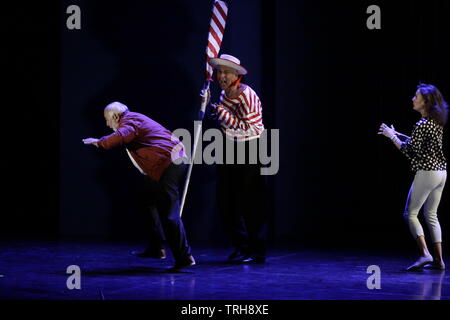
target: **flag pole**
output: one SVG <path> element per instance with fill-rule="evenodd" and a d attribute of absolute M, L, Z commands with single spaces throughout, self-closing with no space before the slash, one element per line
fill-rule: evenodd
<path fill-rule="evenodd" d="M 206 108 L 208 102 L 205 98 L 201 105 L 199 115 L 199 121 L 196 121 L 196 125 L 194 130 L 195 134 L 193 151 L 192 152 L 187 175 L 184 187 L 181 204 L 180 215 L 181 217 L 183 212 L 191 176 L 194 162 L 198 146 L 199 139 L 202 132 L 203 121 Z M 204 90 L 209 91 L 211 81 L 207 80 L 205 84 Z"/>
<path fill-rule="evenodd" d="M 217 58 L 222 44 L 223 35 L 225 30 L 226 22 L 228 14 L 228 5 L 223 1 L 215 0 L 213 4 L 212 15 L 210 22 L 210 27 L 208 37 L 208 42 L 206 50 L 207 59 L 206 60 L 206 80 L 202 91 L 207 93 L 207 95 L 200 105 L 199 120 L 194 123 L 196 123 L 194 131 L 195 135 L 194 142 L 194 146 L 192 152 L 187 175 L 182 196 L 180 212 L 180 216 L 182 216 L 184 208 L 195 158 L 200 137 L 202 133 L 203 120 L 205 115 L 206 107 L 209 102 L 207 98 L 209 96 L 210 84 L 212 80 L 213 70 L 209 63 L 209 59 L 213 58 Z"/>

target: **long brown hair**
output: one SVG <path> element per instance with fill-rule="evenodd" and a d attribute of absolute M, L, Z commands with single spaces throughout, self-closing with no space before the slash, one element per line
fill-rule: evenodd
<path fill-rule="evenodd" d="M 423 97 L 425 101 L 428 112 L 428 116 L 434 120 L 438 124 L 444 127 L 447 122 L 448 118 L 448 105 L 440 91 L 433 85 L 429 84 L 420 83 L 417 88 Z"/>

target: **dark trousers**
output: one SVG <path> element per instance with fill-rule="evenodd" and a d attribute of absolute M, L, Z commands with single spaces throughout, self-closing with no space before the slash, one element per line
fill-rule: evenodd
<path fill-rule="evenodd" d="M 184 259 L 191 254 L 191 249 L 188 243 L 184 227 L 180 215 L 181 203 L 181 199 L 187 171 L 187 165 L 183 164 L 177 165 L 171 164 L 164 173 L 159 182 L 146 178 L 145 202 L 148 213 L 150 229 L 149 249 L 152 250 L 163 248 L 165 240 L 169 246 L 175 259 L 180 260 Z"/>
<path fill-rule="evenodd" d="M 219 211 L 233 246 L 239 250 L 252 255 L 266 256 L 267 213 L 265 201 L 266 197 L 266 186 L 265 177 L 260 174 L 261 164 L 249 164 L 247 159 L 246 164 L 224 164 L 218 166 L 219 181 L 218 182 L 217 195 Z"/>

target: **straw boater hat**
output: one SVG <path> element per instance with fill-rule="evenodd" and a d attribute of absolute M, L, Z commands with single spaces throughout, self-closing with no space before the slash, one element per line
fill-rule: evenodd
<path fill-rule="evenodd" d="M 214 58 L 209 60 L 209 64 L 215 69 L 220 66 L 226 66 L 236 70 L 239 75 L 246 75 L 247 71 L 244 67 L 240 65 L 240 60 L 233 56 L 225 54 L 221 54 L 220 58 Z"/>

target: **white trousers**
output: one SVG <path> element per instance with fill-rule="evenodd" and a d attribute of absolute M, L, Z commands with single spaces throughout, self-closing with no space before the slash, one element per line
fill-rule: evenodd
<path fill-rule="evenodd" d="M 433 243 L 442 242 L 442 235 L 440 226 L 437 215 L 437 210 L 439 205 L 446 180 L 447 175 L 447 171 L 425 171 L 421 170 L 416 172 L 416 174 L 409 193 L 405 209 L 404 217 L 408 224 L 410 231 L 415 239 L 420 236 L 424 236 L 423 229 L 419 221 L 418 216 L 419 211 L 423 206 L 424 217 L 431 235 Z"/>

